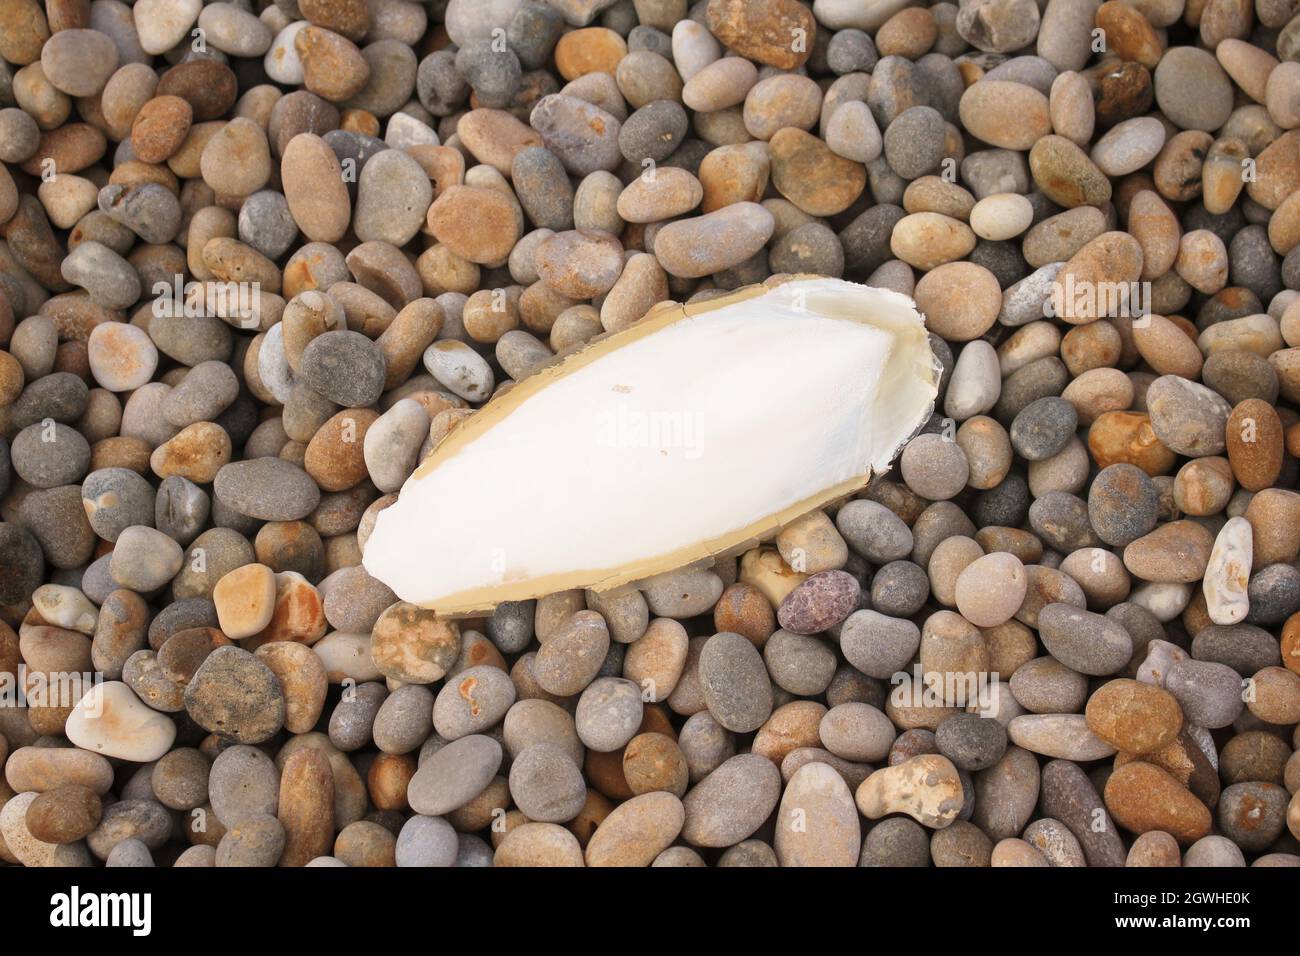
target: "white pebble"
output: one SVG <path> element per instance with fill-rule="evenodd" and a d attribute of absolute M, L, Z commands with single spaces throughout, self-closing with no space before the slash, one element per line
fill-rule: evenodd
<path fill-rule="evenodd" d="M 947 416 L 959 422 L 988 411 L 994 407 L 1000 397 L 1001 377 L 998 356 L 992 345 L 986 341 L 978 339 L 967 343 L 958 357 L 945 395 L 944 410 Z"/>
<path fill-rule="evenodd" d="M 424 353 L 423 361 L 427 370 L 442 385 L 460 397 L 472 402 L 481 402 L 490 397 L 495 383 L 492 371 L 486 360 L 469 346 L 457 340 L 447 339 L 433 343 Z"/>
<path fill-rule="evenodd" d="M 94 633 L 98 615 L 98 610 L 82 591 L 74 587 L 54 584 L 45 584 L 36 589 L 32 596 L 33 607 L 46 622 L 56 626 L 89 635 Z"/>
<path fill-rule="evenodd" d="M 1015 193 L 1001 193 L 987 196 L 976 203 L 970 214 L 970 226 L 975 233 L 982 238 L 992 241 L 1008 240 L 1020 235 L 1029 227 L 1033 219 L 1033 207 L 1025 196 Z"/>
<path fill-rule="evenodd" d="M 1236 624 L 1245 618 L 1249 610 L 1249 601 L 1247 587 L 1253 560 L 1253 529 L 1245 517 L 1231 517 L 1221 529 L 1214 544 L 1204 577 L 1203 586 L 1209 617 L 1218 625 Z"/>
<path fill-rule="evenodd" d="M 65 727 L 65 736 L 76 746 L 105 756 L 142 764 L 155 761 L 169 751 L 176 735 L 176 727 L 171 718 L 146 706 L 126 684 L 120 681 L 108 681 L 94 686 L 81 699 L 68 716 Z"/>

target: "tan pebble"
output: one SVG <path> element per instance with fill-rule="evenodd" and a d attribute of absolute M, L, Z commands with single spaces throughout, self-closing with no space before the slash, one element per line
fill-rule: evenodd
<path fill-rule="evenodd" d="M 1199 229 L 1183 235 L 1175 265 L 1178 274 L 1195 289 L 1205 294 L 1212 294 L 1219 291 L 1227 284 L 1229 265 L 1227 250 L 1222 240 L 1209 230 Z"/>
<path fill-rule="evenodd" d="M 926 270 L 963 258 L 975 247 L 976 235 L 965 223 L 937 213 L 921 212 L 906 216 L 895 224 L 890 241 L 890 248 L 895 256 L 915 268 Z"/>
<path fill-rule="evenodd" d="M 701 188 L 701 211 L 708 213 L 737 202 L 759 202 L 765 193 L 770 174 L 770 162 L 767 146 L 757 142 L 721 146 L 708 153 L 701 162 L 698 171 Z"/>
<path fill-rule="evenodd" d="M 783 560 L 792 568 L 802 573 L 811 574 L 826 570 L 842 568 L 848 558 L 848 546 L 830 518 L 822 511 L 815 511 L 782 528 L 776 539 L 777 548 Z"/>
<path fill-rule="evenodd" d="M 1219 216 L 1232 208 L 1245 185 L 1244 164 L 1250 157 L 1247 145 L 1237 138 L 1220 138 L 1213 143 L 1208 151 L 1202 171 L 1202 199 L 1207 211 Z"/>
<path fill-rule="evenodd" d="M 1002 297 L 997 278 L 985 267 L 970 262 L 949 262 L 937 266 L 923 276 L 916 285 L 915 296 L 917 307 L 926 317 L 927 328 L 950 341 L 970 341 L 982 335 L 993 326 L 1001 309 Z"/>
<path fill-rule="evenodd" d="M 1096 26 L 1104 32 L 1108 50 L 1112 50 L 1124 60 L 1137 62 L 1150 69 L 1154 69 L 1160 60 L 1163 52 L 1163 45 L 1155 29 L 1139 9 L 1117 0 L 1107 0 L 1096 12 Z"/>
<path fill-rule="evenodd" d="M 929 560 L 927 570 L 932 596 L 940 603 L 947 607 L 956 607 L 956 583 L 965 569 L 985 555 L 983 547 L 973 539 L 962 535 L 955 535 L 942 541 L 934 548 Z"/>
<path fill-rule="evenodd" d="M 866 184 L 866 170 L 861 164 L 837 155 L 820 139 L 800 129 L 787 127 L 774 134 L 768 144 L 768 150 L 773 184 L 779 192 L 806 213 L 816 216 L 834 215 L 847 209 L 861 194 Z"/>
<path fill-rule="evenodd" d="M 509 831 L 496 850 L 493 865 L 500 867 L 579 867 L 585 865 L 583 851 L 576 837 L 564 827 L 550 823 L 523 822 Z"/>
<path fill-rule="evenodd" d="M 925 754 L 888 768 L 877 770 L 860 785 L 855 796 L 856 807 L 869 819 L 878 819 L 891 813 L 904 813 L 923 825 L 935 829 L 946 827 L 956 819 L 963 803 L 962 786 L 956 769 L 948 758 L 935 754 Z"/>
<path fill-rule="evenodd" d="M 248 564 L 227 573 L 217 582 L 212 595 L 222 630 L 231 638 L 237 640 L 255 635 L 269 624 L 275 608 L 276 586 L 274 571 L 262 564 Z"/>
<path fill-rule="evenodd" d="M 1203 362 L 1203 356 L 1195 341 L 1190 338 L 1177 323 L 1164 316 L 1151 315 L 1141 317 L 1133 322 L 1133 338 L 1138 351 L 1158 375 L 1177 375 L 1190 380 L 1198 380 Z"/>
<path fill-rule="evenodd" d="M 1258 493 L 1250 500 L 1244 515 L 1251 524 L 1253 531 L 1253 566 L 1264 567 L 1270 564 L 1295 561 L 1300 548 L 1300 494 L 1287 489 L 1267 489 Z"/>
<path fill-rule="evenodd" d="M 1115 302 L 1132 302 L 1131 296 L 1141 273 L 1143 262 L 1142 248 L 1135 238 L 1124 232 L 1112 231 L 1104 233 L 1089 241 L 1064 264 L 1053 283 L 1050 299 L 1054 315 L 1070 324 L 1080 324 L 1110 313 Z"/>
<path fill-rule="evenodd" d="M 1155 186 L 1160 195 L 1169 200 L 1181 202 L 1193 199 L 1201 193 L 1201 173 L 1205 158 L 1213 141 L 1213 137 L 1209 133 L 1198 130 L 1185 130 L 1168 138 L 1155 161 L 1152 171 Z"/>
<path fill-rule="evenodd" d="M 1184 723 L 1181 709 L 1172 694 L 1157 686 L 1125 678 L 1119 678 L 1108 682 L 1096 690 L 1089 699 L 1085 711 L 1087 726 L 1100 738 L 1125 753 L 1144 754 L 1161 749 L 1174 740 Z"/>
<path fill-rule="evenodd" d="M 1120 826 L 1137 834 L 1158 831 L 1167 833 L 1183 844 L 1192 843 L 1209 833 L 1211 826 L 1211 812 L 1170 773 L 1150 763 L 1136 761 L 1116 769 L 1110 776 L 1104 788 L 1105 806 Z"/>
<path fill-rule="evenodd" d="M 1058 75 L 1051 86 L 1049 97 L 1049 109 L 1053 132 L 1081 146 L 1087 145 L 1092 137 L 1095 121 L 1095 115 L 1091 88 L 1083 74 L 1067 70 Z"/>
<path fill-rule="evenodd" d="M 903 207 L 909 213 L 930 212 L 937 213 L 962 221 L 968 221 L 976 200 L 970 192 L 958 184 L 949 182 L 937 176 L 922 176 L 909 183 L 903 195 Z"/>
<path fill-rule="evenodd" d="M 1300 130 L 1290 130 L 1275 139 L 1256 156 L 1255 179 L 1247 183 L 1246 190 L 1251 199 L 1270 210 L 1275 209 L 1300 186 Z"/>
<path fill-rule="evenodd" d="M 661 221 L 685 214 L 700 204 L 704 192 L 700 180 L 686 170 L 673 167 L 657 169 L 654 177 L 639 176 L 625 187 L 618 200 L 618 213 L 628 223 L 644 223 Z M 705 161 L 717 151 L 705 156 Z"/>
<path fill-rule="evenodd" d="M 1236 486 L 1232 468 L 1227 459 L 1217 456 L 1209 456 L 1191 460 L 1181 468 L 1175 477 L 1173 489 L 1174 501 L 1180 511 L 1190 516 L 1206 516 L 1220 513 L 1227 505 Z"/>
<path fill-rule="evenodd" d="M 1023 233 L 1032 223 L 1033 209 L 1028 199 L 1016 193 L 1003 193 L 984 197 L 970 211 L 970 225 L 974 232 L 983 239 L 998 241 L 1011 239 Z"/>
<path fill-rule="evenodd" d="M 1264 101 L 1267 107 L 1270 118 L 1283 129 L 1290 130 L 1300 126 L 1300 64 L 1288 59 L 1274 68 L 1267 76 Z"/>
<path fill-rule="evenodd" d="M 457 121 L 456 130 L 462 144 L 474 158 L 495 168 L 504 175 L 509 176 L 515 156 L 524 149 L 542 145 L 541 136 L 508 111 L 488 108 L 469 110 Z M 440 193 L 436 186 L 439 181 L 437 177 L 431 177 L 435 183 L 435 192 Z M 444 174 L 443 179 L 455 179 Z M 460 172 L 463 178 L 463 161 Z"/>
<path fill-rule="evenodd" d="M 558 71 L 565 80 L 571 81 L 590 73 L 601 73 L 614 74 L 620 60 L 628 54 L 627 44 L 618 33 L 605 27 L 587 27 L 564 34 L 556 45 L 554 52 Z"/>
<path fill-rule="evenodd" d="M 243 646 L 253 651 L 266 644 L 294 642 L 309 646 L 324 636 L 327 626 L 323 608 L 323 600 L 319 592 L 302 574 L 292 571 L 282 571 L 275 574 L 275 602 L 271 618 L 262 630 Z"/>
<path fill-rule="evenodd" d="M 749 90 L 758 82 L 758 69 L 747 59 L 731 56 L 717 60 L 704 67 L 687 81 L 682 91 L 682 102 L 690 109 L 698 112 L 709 113 L 742 103 Z"/>
<path fill-rule="evenodd" d="M 148 465 L 159 478 L 180 476 L 199 484 L 211 483 L 220 469 L 231 460 L 232 448 L 229 436 L 221 426 L 211 422 L 197 422 L 186 427 L 151 452 Z"/>
<path fill-rule="evenodd" d="M 955 603 L 961 615 L 978 627 L 992 627 L 1004 623 L 1014 615 L 1024 600 L 1027 583 L 1022 562 L 1012 554 L 996 553 L 978 558 L 965 568 L 957 578 L 954 593 Z"/>
<path fill-rule="evenodd" d="M 1048 98 L 1036 89 L 1023 84 L 1004 81 L 983 80 L 968 87 L 962 96 L 959 105 L 959 114 L 963 125 L 973 136 L 996 147 L 1023 150 L 1030 149 L 1040 138 L 1050 135 L 1051 127 Z"/>
<path fill-rule="evenodd" d="M 1095 420 L 1088 434 L 1088 448 L 1099 468 L 1119 462 L 1126 462 L 1136 465 L 1152 476 L 1164 474 L 1171 470 L 1177 456 L 1160 442 L 1151 426 L 1149 417 L 1145 412 L 1123 411 L 1106 411 Z"/>
<path fill-rule="evenodd" d="M 809 130 L 818 122 L 821 113 L 822 91 L 816 82 L 809 77 L 796 74 L 779 74 L 759 81 L 747 94 L 742 113 L 745 127 L 752 136 L 759 140 L 770 140 L 777 131 L 787 127 Z"/>
<path fill-rule="evenodd" d="M 1300 191 L 1293 193 L 1280 204 L 1269 219 L 1268 235 L 1271 246 L 1279 255 L 1286 255 L 1300 244 Z"/>
<path fill-rule="evenodd" d="M 1229 416 L 1225 429 L 1227 455 L 1234 475 L 1243 488 L 1254 493 L 1275 485 L 1283 465 L 1283 430 L 1281 420 L 1272 405 L 1260 399 L 1247 399 L 1238 404 Z"/>
<path fill-rule="evenodd" d="M 302 64 L 305 87 L 322 98 L 335 103 L 347 100 L 361 91 L 370 77 L 370 66 L 354 43 L 333 31 L 315 26 L 309 26 L 300 30 L 294 37 L 294 47 Z"/>
<path fill-rule="evenodd" d="M 1030 144 L 1029 165 L 1033 180 L 1048 198 L 1067 209 L 1087 205 L 1099 205 L 1111 197 L 1111 185 L 1109 180 L 1077 144 L 1060 135 L 1045 135 Z"/>
<path fill-rule="evenodd" d="M 1238 38 L 1230 37 L 1221 41 L 1213 50 L 1219 63 L 1240 89 L 1258 103 L 1266 103 L 1268 82 L 1279 61 L 1261 48 Z"/>
<path fill-rule="evenodd" d="M 1162 276 L 1173 266 L 1178 254 L 1181 231 L 1177 218 L 1169 207 L 1158 194 L 1150 190 L 1142 190 L 1135 195 L 1130 203 L 1127 223 L 1130 234 L 1137 240 L 1142 252 L 1142 269 L 1140 275 L 1141 280 L 1151 280 Z"/>
<path fill-rule="evenodd" d="M 487 265 L 503 264 L 520 235 L 520 222 L 515 208 L 510 199 L 497 190 L 471 186 L 453 186 L 444 192 L 430 207 L 428 214 L 429 230 L 459 256 L 470 261 Z"/>

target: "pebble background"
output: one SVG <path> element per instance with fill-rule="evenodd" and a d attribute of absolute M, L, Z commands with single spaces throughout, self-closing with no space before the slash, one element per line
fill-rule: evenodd
<path fill-rule="evenodd" d="M 0 862 L 44 865 L 1293 866 L 1300 864 L 1300 11 L 1296 0 L 969 0 L 915 6 L 906 0 L 234 0 L 0 0 L 0 671 L 11 679 L 96 670 L 106 679 L 82 700 L 0 707 Z M 841 276 L 914 295 L 946 371 L 934 419 L 857 499 L 799 520 L 762 548 L 607 596 L 567 591 L 455 623 L 401 602 L 359 564 L 370 528 L 425 453 L 489 398 L 602 333 L 627 328 L 660 300 L 700 301 L 783 272 Z M 1150 317 L 1068 293 L 1144 283 Z M 931 684 L 929 699 L 891 696 L 891 676 L 915 670 Z M 996 699 L 963 707 L 952 682 L 967 677 L 996 689 Z M 227 284 L 259 283 L 255 308 Z"/>

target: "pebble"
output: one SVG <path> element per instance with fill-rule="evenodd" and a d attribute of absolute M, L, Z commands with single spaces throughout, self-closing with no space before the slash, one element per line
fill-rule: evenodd
<path fill-rule="evenodd" d="M 654 241 L 654 253 L 668 274 L 682 278 L 691 278 L 713 274 L 746 261 L 766 243 L 775 228 L 775 222 L 769 210 L 753 202 L 737 202 L 705 215 L 675 221 L 657 231 Z"/>
<path fill-rule="evenodd" d="M 1162 375 L 1147 387 L 1146 400 L 1152 428 L 1160 442 L 1174 452 L 1192 457 L 1221 454 L 1225 449 L 1225 427 L 1232 408 L 1223 398 L 1204 386 L 1177 375 Z"/>
<path fill-rule="evenodd" d="M 422 763 L 408 785 L 408 797 L 412 810 L 425 816 L 438 817 L 459 809 L 480 793 L 490 783 L 501 764 L 502 752 L 500 744 L 492 738 L 481 735 L 468 735 L 445 744 Z"/>
<path fill-rule="evenodd" d="M 217 472 L 213 486 L 216 497 L 230 508 L 251 518 L 270 521 L 289 521 L 304 518 L 315 509 L 320 500 L 319 489 L 302 468 L 286 460 L 275 458 L 260 458 L 225 465 Z"/>
<path fill-rule="evenodd" d="M 668 847 L 681 831 L 685 818 L 684 805 L 675 795 L 662 792 L 651 792 L 635 796 L 618 806 L 599 824 L 586 846 L 585 857 L 587 866 L 647 866 Z"/>
<path fill-rule="evenodd" d="M 1215 131 L 1226 122 L 1233 106 L 1232 85 L 1212 53 L 1194 47 L 1181 46 L 1170 48 L 1160 60 L 1153 74 L 1155 100 L 1163 114 L 1180 129 Z"/>
<path fill-rule="evenodd" d="M 905 813 L 922 825 L 939 830 L 955 820 L 963 802 L 962 785 L 956 768 L 948 758 L 937 754 L 927 754 L 911 758 L 897 765 L 875 771 L 858 789 L 855 798 L 858 810 L 869 819 L 877 819 L 890 813 Z"/>
<path fill-rule="evenodd" d="M 900 460 L 900 472 L 908 487 L 924 498 L 936 501 L 949 499 L 957 495 L 965 486 L 969 473 L 969 466 L 959 445 L 937 434 L 927 433 L 912 439 L 903 450 Z"/>
<path fill-rule="evenodd" d="M 1147 754 L 1160 749 L 1173 741 L 1183 723 L 1183 715 L 1176 698 L 1160 688 L 1124 678 L 1111 681 L 1097 690 L 1089 699 L 1085 713 L 1089 728 L 1102 739 L 1126 753 Z"/>
<path fill-rule="evenodd" d="M 620 750 L 635 736 L 643 721 L 644 711 L 640 685 L 620 678 L 598 677 L 582 692 L 574 718 L 577 736 L 585 746 L 603 754 Z"/>
<path fill-rule="evenodd" d="M 1170 774 L 1156 765 L 1140 761 L 1135 761 L 1116 769 L 1105 785 L 1105 806 L 1121 826 L 1137 834 L 1158 830 L 1168 833 L 1181 843 L 1192 843 L 1206 835 L 1211 827 L 1210 811 Z"/>
<path fill-rule="evenodd" d="M 93 686 L 69 713 L 65 727 L 69 740 L 84 750 L 110 757 L 141 763 L 151 763 L 169 750 L 176 736 L 176 727 L 172 719 L 146 706 L 127 685 L 119 681 L 109 681 Z"/>
<path fill-rule="evenodd" d="M 268 739 L 284 725 L 285 699 L 280 681 L 268 667 L 245 650 L 227 644 L 213 650 L 204 660 L 185 688 L 184 699 L 185 710 L 193 720 L 205 729 L 241 743 L 256 744 Z"/>
<path fill-rule="evenodd" d="M 772 689 L 762 659 L 752 643 L 739 634 L 724 632 L 711 637 L 705 644 L 699 656 L 699 682 L 706 706 L 715 719 L 730 731 L 741 733 L 756 730 L 769 716 L 773 708 Z"/>
<path fill-rule="evenodd" d="M 728 758 L 686 794 L 682 801 L 684 814 L 681 836 L 695 846 L 722 847 L 733 846 L 750 837 L 764 822 L 776 808 L 781 796 L 782 784 L 780 772 L 771 761 L 756 754 L 742 754 Z"/>

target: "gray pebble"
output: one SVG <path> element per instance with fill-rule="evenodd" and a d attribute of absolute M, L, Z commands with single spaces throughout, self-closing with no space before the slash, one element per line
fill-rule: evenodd
<path fill-rule="evenodd" d="M 240 206 L 237 222 L 238 238 L 271 260 L 277 260 L 283 255 L 298 236 L 298 228 L 289 211 L 288 204 L 282 193 L 274 190 L 263 190 L 248 196 Z"/>
<path fill-rule="evenodd" d="M 1188 722 L 1211 730 L 1230 726 L 1244 710 L 1242 676 L 1224 664 L 1191 659 L 1174 662 L 1166 671 L 1163 685 L 1178 701 Z"/>
<path fill-rule="evenodd" d="M 432 731 L 432 710 L 435 697 L 425 685 L 409 684 L 398 688 L 384 699 L 373 719 L 372 734 L 375 745 L 384 753 L 403 754 L 417 750 Z"/>
<path fill-rule="evenodd" d="M 120 842 L 110 851 L 105 864 L 107 867 L 150 868 L 154 866 L 152 855 L 148 847 L 138 839 L 129 838 Z"/>
<path fill-rule="evenodd" d="M 619 134 L 618 142 L 623 158 L 639 167 L 648 159 L 658 163 L 666 160 L 685 139 L 689 130 L 689 120 L 683 107 L 674 100 L 655 100 L 634 111 L 623 124 Z"/>
<path fill-rule="evenodd" d="M 396 595 L 385 585 L 360 566 L 350 566 L 337 570 L 321 583 L 320 590 L 324 597 L 323 608 L 326 619 L 336 629 L 347 632 L 364 633 L 371 631 L 382 612 L 397 601 Z"/>
<path fill-rule="evenodd" d="M 884 154 L 891 168 L 904 179 L 915 179 L 934 170 L 942 159 L 946 132 L 945 122 L 941 114 L 931 106 L 913 106 L 899 114 L 884 131 Z"/>
<path fill-rule="evenodd" d="M 1248 586 L 1249 611 L 1246 619 L 1248 623 L 1265 627 L 1280 624 L 1300 608 L 1300 571 L 1292 564 L 1273 564 L 1252 573 Z"/>
<path fill-rule="evenodd" d="M 582 743 L 596 752 L 612 752 L 622 747 L 635 736 L 643 720 L 644 708 L 640 687 L 632 681 L 617 677 L 598 677 L 583 691 L 578 701 L 574 717 L 576 732 Z"/>
<path fill-rule="evenodd" d="M 924 569 L 911 561 L 902 560 L 891 562 L 881 567 L 872 580 L 870 595 L 871 606 L 883 614 L 899 618 L 909 617 L 917 613 L 924 605 L 929 596 L 929 579 Z"/>
<path fill-rule="evenodd" d="M 840 648 L 846 659 L 856 668 L 871 677 L 887 680 L 910 663 L 919 647 L 921 630 L 912 622 L 902 618 L 889 617 L 874 610 L 857 610 L 840 627 Z"/>
<path fill-rule="evenodd" d="M 182 550 L 177 542 L 156 529 L 143 525 L 135 525 L 122 530 L 117 539 L 110 565 L 110 575 L 119 586 L 144 593 L 159 589 L 173 579 L 183 564 Z"/>
<path fill-rule="evenodd" d="M 572 819 L 581 811 L 586 800 L 586 785 L 581 771 L 564 750 L 552 744 L 540 743 L 529 747 L 517 756 L 512 763 L 509 774 L 510 795 L 515 804 L 532 822 L 562 823 Z"/>
<path fill-rule="evenodd" d="M 600 170 L 611 170 L 617 167 L 622 157 L 618 141 L 621 125 L 615 117 L 591 103 L 564 94 L 553 94 L 540 99 L 530 115 L 530 124 L 541 136 L 547 148 L 557 155 L 571 174 L 582 176 Z"/>
<path fill-rule="evenodd" d="M 170 424 L 178 428 L 183 428 L 196 422 L 212 421 L 233 403 L 239 392 L 239 381 L 228 364 L 218 361 L 205 361 L 193 367 L 177 385 L 171 389 L 163 399 L 161 407 L 164 416 Z"/>
<path fill-rule="evenodd" d="M 557 156 L 545 147 L 534 146 L 523 149 L 516 153 L 511 166 L 511 176 L 520 203 L 528 217 L 537 227 L 560 231 L 573 229 L 573 190 L 563 165 Z"/>
<path fill-rule="evenodd" d="M 454 828 L 445 820 L 440 817 L 414 815 L 406 821 L 397 837 L 395 854 L 397 867 L 449 867 L 457 864 L 460 838 Z"/>
<path fill-rule="evenodd" d="M 1274 783 L 1251 781 L 1233 784 L 1222 791 L 1216 810 L 1216 818 L 1221 830 L 1239 849 L 1251 852 L 1266 851 L 1285 830 L 1290 794 L 1282 787 Z"/>
<path fill-rule="evenodd" d="M 503 50 L 497 49 L 492 40 L 474 40 L 461 47 L 456 53 L 455 66 L 472 88 L 479 103 L 484 107 L 503 108 L 510 105 L 513 97 L 520 84 L 522 70 L 519 59 L 508 46 Z"/>
<path fill-rule="evenodd" d="M 170 476 L 162 481 L 154 499 L 154 526 L 183 546 L 190 544 L 207 523 L 211 507 L 211 501 L 207 492 L 186 478 L 179 476 Z"/>
<path fill-rule="evenodd" d="M 935 732 L 936 744 L 940 752 L 951 760 L 959 769 L 969 771 L 981 771 L 996 764 L 1002 757 L 1007 747 L 1007 735 L 1003 725 L 996 720 L 967 713 L 953 715 L 941 722 Z"/>
<path fill-rule="evenodd" d="M 433 709 L 433 722 L 437 733 L 445 739 L 454 741 L 460 738 L 486 731 L 502 719 L 516 699 L 516 690 L 508 674 L 498 668 L 488 665 L 478 665 L 461 671 L 447 681 L 437 695 Z M 417 811 L 437 815 L 445 811 L 431 812 L 412 805 Z"/>
<path fill-rule="evenodd" d="M 388 696 L 387 688 L 382 684 L 375 682 L 365 682 L 357 685 L 336 704 L 329 718 L 328 733 L 330 742 L 342 752 L 352 752 L 370 744 L 376 715 Z"/>
<path fill-rule="evenodd" d="M 1012 422 L 1009 432 L 1013 449 L 1028 461 L 1039 461 L 1049 458 L 1063 450 L 1073 436 L 1078 425 L 1077 413 L 1071 403 L 1059 397 L 1044 397 L 1032 402 L 1019 412 Z"/>
<path fill-rule="evenodd" d="M 235 745 L 225 749 L 213 759 L 208 778 L 208 797 L 213 811 L 220 823 L 228 829 L 254 816 L 264 814 L 275 815 L 278 806 L 280 773 L 274 762 L 260 749 L 246 745 Z"/>
<path fill-rule="evenodd" d="M 87 475 L 81 486 L 81 493 L 90 525 L 98 536 L 109 542 L 116 541 L 123 530 L 134 525 L 148 526 L 153 523 L 155 495 L 154 489 L 143 477 L 127 468 L 113 467 L 96 470 Z"/>
<path fill-rule="evenodd" d="M 744 733 L 756 730 L 770 715 L 773 705 L 772 687 L 760 653 L 747 638 L 735 633 L 723 632 L 709 638 L 701 651 L 699 661 L 699 681 L 708 710 L 721 725 L 734 732 Z"/>
<path fill-rule="evenodd" d="M 369 406 L 377 401 L 383 390 L 386 368 L 384 356 L 372 340 L 360 333 L 347 330 L 335 330 L 317 336 L 308 344 L 300 360 L 300 374 L 303 382 L 321 395 L 341 406 L 356 408 Z"/>
<path fill-rule="evenodd" d="M 763 648 L 763 659 L 773 682 L 790 693 L 802 697 L 811 697 L 824 693 L 834 675 L 837 664 L 835 652 L 827 643 L 816 637 L 797 634 L 779 628 L 768 639 Z"/>
<path fill-rule="evenodd" d="M 1118 622 L 1103 615 L 1087 611 L 1065 603 L 1049 603 L 1040 610 L 1038 616 L 1039 636 L 1050 654 L 1067 667 L 1082 674 L 1100 676 L 1118 673 L 1127 665 L 1133 654 L 1133 643 L 1128 634 Z"/>
<path fill-rule="evenodd" d="M 868 832 L 864 841 L 858 865 L 862 867 L 927 867 L 931 859 L 931 840 L 925 829 L 915 821 L 904 817 L 889 817 L 879 822 Z"/>
<path fill-rule="evenodd" d="M 841 75 L 858 72 L 870 73 L 880 59 L 874 43 L 866 32 L 856 29 L 844 29 L 835 32 L 830 38 L 826 51 L 827 64 L 832 72 Z"/>
<path fill-rule="evenodd" d="M 218 471 L 213 487 L 216 498 L 240 514 L 266 521 L 290 521 L 304 518 L 314 510 L 320 499 L 320 489 L 301 467 L 284 459 L 274 458 L 260 458 L 227 464 Z"/>
<path fill-rule="evenodd" d="M 474 734 L 450 741 L 423 760 L 408 785 L 407 797 L 413 811 L 426 816 L 440 816 L 462 807 L 485 789 L 495 776 L 501 764 L 503 754 L 500 744 L 491 737 Z"/>

